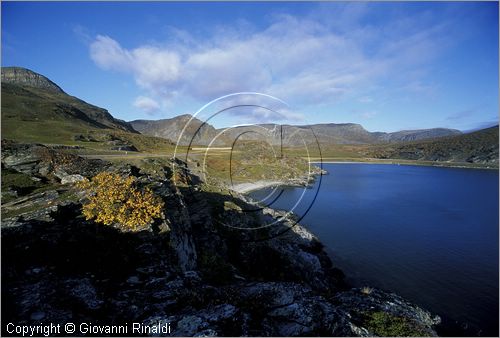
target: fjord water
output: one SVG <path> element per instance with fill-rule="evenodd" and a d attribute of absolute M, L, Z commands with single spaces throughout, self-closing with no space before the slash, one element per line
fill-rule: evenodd
<path fill-rule="evenodd" d="M 271 207 L 288 210 L 300 200 L 294 212 L 301 217 L 313 200 L 316 190 L 320 186 L 316 200 L 307 214 L 300 222 L 308 227 L 324 243 L 336 266 L 344 271 L 350 283 L 356 286 L 373 286 L 398 293 L 409 300 L 461 326 L 467 335 L 481 335 L 498 336 L 499 264 L 498 171 L 450 168 L 377 164 L 322 164 L 330 174 L 323 176 L 320 184 L 318 179 L 312 188 L 278 188 L 273 194 L 271 188 L 250 193 L 253 198 L 262 199 L 271 193 L 270 202 L 283 190 Z"/>

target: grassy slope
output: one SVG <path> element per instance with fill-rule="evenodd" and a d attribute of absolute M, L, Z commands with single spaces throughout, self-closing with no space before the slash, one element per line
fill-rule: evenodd
<path fill-rule="evenodd" d="M 21 141 L 47 143 L 70 143 L 74 134 L 96 129 L 98 125 L 78 119 L 71 115 L 64 116 L 55 111 L 58 109 L 58 101 L 62 104 L 67 103 L 63 99 L 63 95 L 56 93 L 45 93 L 41 90 L 37 90 L 33 89 L 29 90 L 16 86 L 2 83 L 2 137 Z"/>
<path fill-rule="evenodd" d="M 171 142 L 160 138 L 151 137 L 128 131 L 118 124 L 106 120 L 107 112 L 101 108 L 93 106 L 69 95 L 33 88 L 2 83 L 2 138 L 21 142 L 80 146 L 92 152 L 100 153 L 109 151 L 114 146 L 108 141 L 115 140 L 120 140 L 124 143 L 134 145 L 139 151 L 150 152 L 172 152 L 174 147 Z M 73 138 L 78 135 L 90 136 L 96 141 L 78 141 Z"/>

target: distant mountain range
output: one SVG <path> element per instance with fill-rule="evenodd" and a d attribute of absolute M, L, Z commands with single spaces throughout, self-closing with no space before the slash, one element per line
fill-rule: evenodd
<path fill-rule="evenodd" d="M 167 145 L 177 142 L 186 124 L 190 122 L 180 140 L 180 144 L 207 145 L 217 136 L 217 141 L 213 145 L 231 145 L 235 138 L 242 134 L 241 140 L 262 140 L 263 136 L 267 141 L 274 144 L 282 142 L 285 147 L 301 147 L 305 144 L 318 142 L 323 149 L 338 145 L 351 145 L 355 151 L 368 157 L 418 159 L 477 162 L 498 164 L 498 126 L 469 133 L 462 133 L 458 130 L 441 128 L 402 131 L 389 133 L 368 131 L 358 124 L 348 123 L 337 124 L 333 123 L 302 126 L 265 124 L 250 126 L 243 126 L 225 130 L 216 128 L 188 115 L 182 115 L 170 119 L 156 120 L 138 120 L 127 122 L 115 118 L 105 109 L 95 106 L 66 93 L 56 84 L 44 76 L 27 69 L 16 67 L 2 67 L 1 81 L 2 99 L 1 103 L 2 125 L 2 138 L 22 141 L 46 143 L 79 144 L 96 141 L 87 135 L 101 133 L 101 141 L 107 144 L 116 146 L 137 145 L 136 148 L 151 151 L 159 144 Z"/>
<path fill-rule="evenodd" d="M 180 132 L 185 124 L 190 120 L 189 129 L 185 131 L 181 140 L 182 144 L 186 145 L 193 139 L 193 144 L 208 144 L 217 134 L 222 133 L 219 144 L 225 142 L 230 142 L 243 133 L 241 138 L 245 140 L 258 140 L 264 137 L 272 143 L 279 143 L 283 137 L 283 144 L 287 146 L 301 146 L 304 142 L 308 143 L 315 142 L 315 137 L 322 145 L 339 144 L 374 144 L 392 142 L 413 141 L 461 134 L 460 130 L 441 128 L 414 130 L 407 130 L 390 133 L 380 132 L 369 132 L 359 124 L 349 123 L 337 124 L 333 123 L 296 126 L 290 125 L 259 124 L 250 126 L 245 126 L 228 129 L 217 129 L 189 115 L 182 115 L 171 119 L 155 120 L 140 120 L 130 121 L 131 125 L 142 134 L 166 138 L 177 143 Z"/>

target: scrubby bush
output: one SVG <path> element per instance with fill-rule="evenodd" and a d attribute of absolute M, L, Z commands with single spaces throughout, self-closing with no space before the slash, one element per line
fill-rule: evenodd
<path fill-rule="evenodd" d="M 83 214 L 87 220 L 94 220 L 99 223 L 116 226 L 126 231 L 138 231 L 149 227 L 155 218 L 161 218 L 164 202 L 148 188 L 142 189 L 138 189 L 136 180 L 133 176 L 123 177 L 115 173 L 101 172 L 95 176 L 90 180 L 85 180 L 77 183 L 78 187 L 86 192 L 88 200 L 83 206 Z"/>
<path fill-rule="evenodd" d="M 366 295 L 370 295 L 373 291 L 373 288 L 366 286 L 361 288 L 361 293 Z"/>

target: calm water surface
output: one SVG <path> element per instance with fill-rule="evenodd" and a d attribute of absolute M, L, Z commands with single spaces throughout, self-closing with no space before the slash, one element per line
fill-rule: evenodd
<path fill-rule="evenodd" d="M 499 262 L 498 171 L 375 164 L 322 164 L 329 174 L 323 177 L 317 199 L 310 210 L 301 222 L 316 234 L 326 246 L 335 264 L 345 272 L 350 282 L 357 286 L 370 285 L 395 292 L 435 313 L 458 322 L 468 330 L 468 334 L 491 335 L 498 336 Z M 294 188 L 284 188 L 282 194 L 270 207 L 288 210 L 300 199 L 295 211 L 299 216 L 303 215 L 313 198 L 319 182 L 312 189 Z M 271 188 L 250 194 L 260 199 L 272 192 Z"/>

